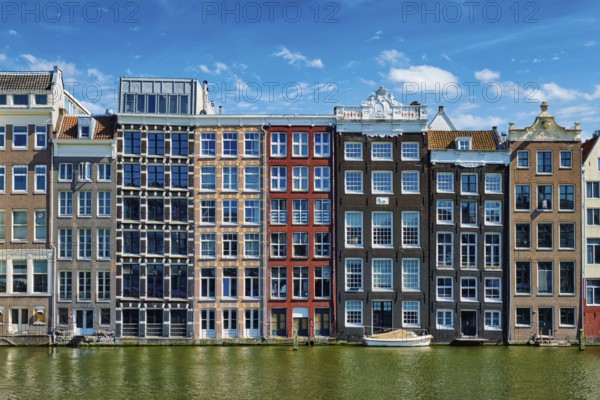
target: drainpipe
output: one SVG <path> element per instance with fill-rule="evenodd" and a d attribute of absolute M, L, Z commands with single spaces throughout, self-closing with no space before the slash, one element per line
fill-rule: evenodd
<path fill-rule="evenodd" d="M 51 291 L 51 304 L 50 304 L 52 315 L 52 325 L 54 326 L 52 329 L 52 345 L 56 344 L 56 329 L 58 317 L 56 303 L 57 305 L 57 300 L 56 295 L 58 286 L 57 275 L 57 254 L 58 254 L 56 246 L 54 242 L 53 227 L 54 226 L 53 221 L 54 201 L 54 181 L 53 177 L 54 171 L 54 144 L 51 140 L 47 141 L 51 151 L 49 180 L 50 206 L 47 214 L 48 228 L 47 239 L 52 249 L 52 267 L 50 270 L 52 274 Z"/>
<path fill-rule="evenodd" d="M 582 159 L 581 180 L 581 216 L 580 220 L 581 222 L 580 226 L 581 234 L 581 261 L 580 292 L 579 300 L 580 300 L 579 314 L 580 320 L 580 327 L 578 341 L 579 339 L 579 350 L 585 350 L 584 333 L 584 295 L 586 288 L 585 289 L 586 263 L 585 252 L 587 239 L 585 226 L 586 222 L 587 214 L 585 188 L 585 166 Z"/>

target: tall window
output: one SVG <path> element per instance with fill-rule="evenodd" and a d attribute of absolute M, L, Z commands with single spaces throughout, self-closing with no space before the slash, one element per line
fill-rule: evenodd
<path fill-rule="evenodd" d="M 189 153 L 189 140 L 188 133 L 171 133 L 171 154 L 174 156 L 187 156 Z"/>
<path fill-rule="evenodd" d="M 589 198 L 596 198 L 596 199 L 600 198 L 600 182 L 587 182 L 586 185 L 586 197 Z"/>
<path fill-rule="evenodd" d="M 553 245 L 553 225 L 550 223 L 541 223 L 537 225 L 538 237 L 538 249 L 552 249 Z"/>
<path fill-rule="evenodd" d="M 148 178 L 147 183 L 148 187 L 153 188 L 164 188 L 165 184 L 164 173 L 164 165 L 151 165 L 147 167 Z"/>
<path fill-rule="evenodd" d="M 293 246 L 292 249 L 293 251 L 292 256 L 295 258 L 307 258 L 309 254 L 309 237 L 308 233 L 300 232 L 294 232 L 292 235 L 292 242 Z"/>
<path fill-rule="evenodd" d="M 568 151 L 561 151 L 560 154 L 560 168 L 563 168 L 568 169 L 572 168 L 572 152 L 567 150 Z"/>
<path fill-rule="evenodd" d="M 331 298 L 331 267 L 315 267 L 315 289 L 314 298 Z"/>
<path fill-rule="evenodd" d="M 124 164 L 124 186 L 131 187 L 141 187 L 141 179 L 140 164 Z"/>
<path fill-rule="evenodd" d="M 244 236 L 244 257 L 249 258 L 260 258 L 260 235 L 257 233 L 246 233 Z"/>
<path fill-rule="evenodd" d="M 308 276 L 308 267 L 293 267 L 293 298 L 308 298 L 309 277 Z"/>
<path fill-rule="evenodd" d="M 314 257 L 331 257 L 331 234 L 327 232 L 318 232 L 314 234 Z"/>
<path fill-rule="evenodd" d="M 226 132 L 222 134 L 222 153 L 223 157 L 237 157 L 238 153 L 238 134 L 235 132 Z"/>
<path fill-rule="evenodd" d="M 0 165 L 0 193 L 5 193 L 6 189 L 6 168 L 4 165 Z"/>
<path fill-rule="evenodd" d="M 35 149 L 44 149 L 46 148 L 47 138 L 47 127 L 43 125 L 41 126 L 36 126 L 35 129 Z"/>
<path fill-rule="evenodd" d="M 146 234 L 147 247 L 146 252 L 149 254 L 160 255 L 164 254 L 164 231 L 148 231 Z"/>
<path fill-rule="evenodd" d="M 82 301 L 91 300 L 91 272 L 87 271 L 78 271 L 78 300 Z"/>
<path fill-rule="evenodd" d="M 531 294 L 531 263 L 528 261 L 517 261 L 516 264 L 516 279 L 515 294 L 523 294 L 527 295 Z"/>
<path fill-rule="evenodd" d="M 223 200 L 222 205 L 222 224 L 237 224 L 238 220 L 238 204 L 237 200 Z"/>
<path fill-rule="evenodd" d="M 492 269 L 501 269 L 501 235 L 498 233 L 485 233 L 485 268 Z"/>
<path fill-rule="evenodd" d="M 537 190 L 538 188 L 538 210 L 548 211 L 552 209 L 552 200 L 553 194 L 552 185 L 538 185 Z"/>
<path fill-rule="evenodd" d="M 596 306 L 600 305 L 600 279 L 586 279 L 586 305 L 592 305 Z"/>
<path fill-rule="evenodd" d="M 553 295 L 553 267 L 552 262 L 544 261 L 546 262 L 538 262 L 538 294 L 543 295 Z"/>
<path fill-rule="evenodd" d="M 309 212 L 309 203 L 308 199 L 294 199 L 292 202 L 292 223 L 295 225 L 304 225 L 308 224 L 309 218 L 308 214 Z"/>
<path fill-rule="evenodd" d="M 28 189 L 28 167 L 25 165 L 17 165 L 12 168 L 13 174 L 13 178 L 12 193 L 27 193 Z"/>
<path fill-rule="evenodd" d="M 330 167 L 314 167 L 314 191 L 330 191 L 330 186 L 331 176 Z"/>
<path fill-rule="evenodd" d="M 46 241 L 47 235 L 47 214 L 46 210 L 35 210 L 34 213 L 34 242 L 42 242 Z"/>
<path fill-rule="evenodd" d="M 402 171 L 402 193 L 407 194 L 417 194 L 420 192 L 419 185 L 419 171 Z"/>
<path fill-rule="evenodd" d="M 23 242 L 27 241 L 28 235 L 28 212 L 25 210 L 13 210 L 12 217 L 13 222 L 12 231 L 12 240 L 16 242 Z"/>
<path fill-rule="evenodd" d="M 271 257 L 276 258 L 283 258 L 287 257 L 287 233 L 271 233 L 270 253 Z"/>
<path fill-rule="evenodd" d="M 477 301 L 477 278 L 473 277 L 462 277 L 460 283 L 461 281 L 461 301 Z"/>
<path fill-rule="evenodd" d="M 129 220 L 139 221 L 141 216 L 140 209 L 140 198 L 126 197 L 124 200 L 124 219 Z"/>
<path fill-rule="evenodd" d="M 47 183 L 47 167 L 44 165 L 35 165 L 35 182 L 34 193 L 46 193 Z"/>
<path fill-rule="evenodd" d="M 501 291 L 501 278 L 485 278 L 484 284 L 485 286 L 484 290 L 485 290 L 484 294 L 486 302 L 499 302 L 502 300 Z"/>
<path fill-rule="evenodd" d="M 223 177 L 222 175 L 222 191 L 238 191 L 238 168 L 231 166 L 226 166 L 222 168 Z"/>
<path fill-rule="evenodd" d="M 587 238 L 587 264 L 600 264 L 600 239 L 594 238 Z"/>
<path fill-rule="evenodd" d="M 453 278 L 449 277 L 436 277 L 436 301 L 453 301 Z"/>
<path fill-rule="evenodd" d="M 292 181 L 293 185 L 292 187 L 294 191 L 308 191 L 308 167 L 292 167 Z"/>
<path fill-rule="evenodd" d="M 18 150 L 27 149 L 28 145 L 28 126 L 13 126 L 12 148 Z"/>
<path fill-rule="evenodd" d="M 251 191 L 255 192 L 260 190 L 260 168 L 257 166 L 248 166 L 244 168 L 244 190 Z"/>
<path fill-rule="evenodd" d="M 477 267 L 477 234 L 473 233 L 461 233 L 461 268 L 473 268 Z"/>
<path fill-rule="evenodd" d="M 173 165 L 171 168 L 171 187 L 176 188 L 184 188 L 182 189 L 188 188 L 188 167 L 185 165 Z"/>
<path fill-rule="evenodd" d="M 188 256 L 188 236 L 187 231 L 172 231 L 170 236 L 170 240 L 171 248 L 170 250 L 171 254 L 176 255 Z"/>
<path fill-rule="evenodd" d="M 238 293 L 237 288 L 237 282 L 238 272 L 236 268 L 223 268 L 222 287 L 222 293 L 223 297 L 233 298 L 237 297 Z"/>
<path fill-rule="evenodd" d="M 454 202 L 451 200 L 438 200 L 436 209 L 437 221 L 438 224 L 454 224 Z"/>
<path fill-rule="evenodd" d="M 529 210 L 531 202 L 531 190 L 529 185 L 515 185 L 515 210 Z"/>
<path fill-rule="evenodd" d="M 123 252 L 127 254 L 140 255 L 140 231 L 123 231 Z"/>
<path fill-rule="evenodd" d="M 58 232 L 59 234 L 59 259 L 72 259 L 72 229 L 60 228 Z"/>
<path fill-rule="evenodd" d="M 59 271 L 59 300 L 72 300 L 72 271 Z"/>
<path fill-rule="evenodd" d="M 260 222 L 260 200 L 245 200 L 244 205 L 244 224 L 258 225 Z"/>
<path fill-rule="evenodd" d="M 270 224 L 283 225 L 287 223 L 287 200 L 283 199 L 274 199 L 270 201 Z"/>
<path fill-rule="evenodd" d="M 345 213 L 345 234 L 346 238 L 345 242 L 348 247 L 363 247 L 363 216 L 362 212 L 349 212 L 349 211 Z"/>
<path fill-rule="evenodd" d="M 287 191 L 287 167 L 271 167 L 271 191 Z"/>
<path fill-rule="evenodd" d="M 110 229 L 97 229 L 97 239 L 98 245 L 97 252 L 97 259 L 111 259 L 111 240 Z"/>
<path fill-rule="evenodd" d="M 501 217 L 502 207 L 502 201 L 485 201 L 485 211 L 484 209 L 485 216 L 485 225 L 501 225 L 502 223 Z"/>
<path fill-rule="evenodd" d="M 272 157 L 287 157 L 287 137 L 285 132 L 272 132 L 271 135 L 270 151 Z"/>
<path fill-rule="evenodd" d="M 148 155 L 165 155 L 165 146 L 164 133 L 149 132 L 148 135 Z"/>
<path fill-rule="evenodd" d="M 204 132 L 206 133 L 201 133 L 200 138 L 200 157 L 216 157 L 216 134 L 213 132 Z"/>
<path fill-rule="evenodd" d="M 402 258 L 402 291 L 420 291 L 420 281 L 419 277 L 420 273 L 420 260 L 412 258 Z"/>
<path fill-rule="evenodd" d="M 475 195 L 478 193 L 477 182 L 477 174 L 465 173 L 467 174 L 461 174 L 461 193 L 464 194 Z"/>
<path fill-rule="evenodd" d="M 110 272 L 106 271 L 99 271 L 97 274 L 97 298 L 99 301 L 106 300 L 110 300 Z"/>
<path fill-rule="evenodd" d="M 516 244 L 516 248 L 531 248 L 531 225 L 528 223 L 515 223 Z"/>
<path fill-rule="evenodd" d="M 401 156 L 402 160 L 418 161 L 419 159 L 419 143 L 417 142 L 403 142 L 401 146 Z"/>
<path fill-rule="evenodd" d="M 485 173 L 485 193 L 502 194 L 502 175 L 499 173 Z"/>
<path fill-rule="evenodd" d="M 247 157 L 256 157 L 260 156 L 260 136 L 258 132 L 245 132 L 244 137 L 244 155 Z"/>
<path fill-rule="evenodd" d="M 78 229 L 78 259 L 91 259 L 91 229 Z"/>
<path fill-rule="evenodd" d="M 46 260 L 34 260 L 33 293 L 44 293 L 48 292 L 48 264 Z"/>
<path fill-rule="evenodd" d="M 453 233 L 439 232 L 437 234 L 437 240 L 436 244 L 437 248 L 437 261 L 436 266 L 439 268 L 452 268 L 454 255 L 453 254 L 454 245 L 453 240 Z"/>
<path fill-rule="evenodd" d="M 560 223 L 559 226 L 560 233 L 559 240 L 559 249 L 575 249 L 575 224 L 571 223 Z"/>
<path fill-rule="evenodd" d="M 188 222 L 188 200 L 185 198 L 171 198 L 171 221 Z"/>
<path fill-rule="evenodd" d="M 308 157 L 308 132 L 293 132 L 292 137 L 292 157 Z"/>
<path fill-rule="evenodd" d="M 244 296 L 248 298 L 258 298 L 260 295 L 260 274 L 258 268 L 245 268 L 244 273 Z"/>
<path fill-rule="evenodd" d="M 559 185 L 559 210 L 575 210 L 575 185 Z"/>
<path fill-rule="evenodd" d="M 331 224 L 331 200 L 325 199 L 318 199 L 314 201 L 314 224 Z"/>
<path fill-rule="evenodd" d="M 272 267 L 271 270 L 271 298 L 284 299 L 287 297 L 287 271 L 285 267 Z"/>
<path fill-rule="evenodd" d="M 345 289 L 348 291 L 357 291 L 363 289 L 363 259 L 357 258 L 346 258 L 345 261 Z"/>
<path fill-rule="evenodd" d="M 461 204 L 461 225 L 477 225 L 477 213 L 478 209 L 476 201 L 462 201 Z"/>
<path fill-rule="evenodd" d="M 314 135 L 314 157 L 330 157 L 330 133 L 326 132 L 315 132 Z"/>
<path fill-rule="evenodd" d="M 160 198 L 147 198 L 147 219 L 150 221 L 164 221 L 164 199 Z"/>
<path fill-rule="evenodd" d="M 575 295 L 575 263 L 571 261 L 568 262 L 562 261 L 560 263 L 560 281 L 559 294 L 564 295 Z"/>
<path fill-rule="evenodd" d="M 392 273 L 393 269 L 393 259 L 384 259 L 374 258 L 372 261 L 372 286 L 374 291 L 388 291 L 393 289 L 393 277 Z"/>
<path fill-rule="evenodd" d="M 537 151 L 537 174 L 552 174 L 552 151 Z"/>
<path fill-rule="evenodd" d="M 111 165 L 110 163 L 99 163 L 98 166 L 98 181 L 102 181 L 107 182 L 111 181 L 112 174 Z"/>
<path fill-rule="evenodd" d="M 363 194 L 363 175 L 361 171 L 345 171 L 344 177 L 345 179 L 345 194 Z"/>
<path fill-rule="evenodd" d="M 216 277 L 215 268 L 202 268 L 200 271 L 200 297 L 205 298 L 216 298 Z"/>
<path fill-rule="evenodd" d="M 419 221 L 420 217 L 419 212 L 410 212 L 406 211 L 402 213 L 402 248 L 420 248 L 420 225 Z"/>
<path fill-rule="evenodd" d="M 84 191 L 78 192 L 78 216 L 83 217 L 90 217 L 92 214 L 92 192 Z"/>
<path fill-rule="evenodd" d="M 141 139 L 140 132 L 134 131 L 126 131 L 124 134 L 124 145 L 125 149 L 124 150 L 125 154 L 141 154 Z"/>
<path fill-rule="evenodd" d="M 147 297 L 158 298 L 162 298 L 164 293 L 164 269 L 163 265 L 151 264 L 147 266 L 146 281 L 147 291 L 146 293 Z"/>
<path fill-rule="evenodd" d="M 529 168 L 529 152 L 527 151 L 517 151 L 517 168 Z"/>
<path fill-rule="evenodd" d="M 200 187 L 201 191 L 216 191 L 216 167 L 212 166 L 202 166 L 201 169 L 200 183 Z"/>
<path fill-rule="evenodd" d="M 139 297 L 140 279 L 140 269 L 139 264 L 124 264 L 123 267 L 122 285 L 122 289 L 123 297 L 131 297 L 135 298 Z"/>
<path fill-rule="evenodd" d="M 372 243 L 373 247 L 392 247 L 393 216 L 393 212 L 372 212 Z"/>

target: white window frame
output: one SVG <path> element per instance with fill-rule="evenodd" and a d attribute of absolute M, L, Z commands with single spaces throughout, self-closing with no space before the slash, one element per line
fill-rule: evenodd
<path fill-rule="evenodd" d="M 502 320 L 501 311 L 497 310 L 484 310 L 484 330 L 489 331 L 502 331 Z M 493 324 L 488 323 L 488 321 L 497 321 L 497 323 Z"/>
<path fill-rule="evenodd" d="M 530 165 L 530 162 L 529 151 L 525 150 L 521 150 L 517 151 L 517 169 L 528 169 Z M 521 157 L 522 154 L 526 154 L 526 161 L 527 161 L 526 165 L 522 166 L 520 165 Z"/>
<path fill-rule="evenodd" d="M 371 228 L 372 248 L 393 248 L 393 212 L 385 212 L 371 212 Z"/>
<path fill-rule="evenodd" d="M 327 192 L 331 190 L 331 171 L 330 167 L 326 166 L 319 166 L 315 167 L 313 172 L 314 176 L 313 183 L 315 192 Z"/>
<path fill-rule="evenodd" d="M 436 179 L 436 189 L 437 193 L 454 193 L 454 183 L 455 179 L 454 173 L 450 172 L 437 172 Z"/>
<path fill-rule="evenodd" d="M 237 192 L 239 188 L 239 170 L 237 166 L 232 166 L 228 165 L 222 167 L 222 192 Z"/>
<path fill-rule="evenodd" d="M 499 277 L 486 277 L 484 280 L 484 301 L 487 303 L 502 303 L 502 279 Z M 497 286 L 492 286 L 492 283 L 497 283 Z M 495 294 L 497 291 L 497 295 Z"/>
<path fill-rule="evenodd" d="M 284 132 L 270 132 L 270 153 L 271 157 L 282 158 L 287 157 L 287 134 Z"/>
<path fill-rule="evenodd" d="M 345 327 L 362 327 L 364 323 L 364 305 L 362 300 L 345 300 Z"/>
<path fill-rule="evenodd" d="M 273 191 L 283 192 L 287 191 L 287 167 L 283 166 L 274 166 L 270 168 L 270 190 Z M 283 171 L 283 174 L 280 173 Z M 274 172 L 277 171 L 277 173 Z"/>
<path fill-rule="evenodd" d="M 416 258 L 402 258 L 402 292 L 420 292 L 420 259 Z"/>
<path fill-rule="evenodd" d="M 472 269 L 477 267 L 477 249 L 478 245 L 477 240 L 477 234 L 472 232 L 461 232 L 460 255 L 460 269 Z M 463 242 L 463 239 L 465 236 L 474 237 L 474 243 L 469 242 L 467 243 Z M 464 262 L 465 257 L 471 258 L 472 255 L 475 262 Z M 465 250 L 469 250 L 467 255 Z"/>
<path fill-rule="evenodd" d="M 461 185 L 460 189 L 460 193 L 463 195 L 477 195 L 478 193 L 478 183 L 479 185 L 478 178 L 478 174 L 476 173 L 462 173 L 461 176 L 461 180 L 460 185 Z M 463 191 L 463 179 L 467 177 L 468 176 L 475 176 L 475 191 L 469 191 L 467 192 Z"/>
<path fill-rule="evenodd" d="M 244 132 L 244 156 L 251 158 L 259 158 L 261 153 L 260 144 L 260 132 Z M 248 151 L 249 147 L 252 151 Z"/>
<path fill-rule="evenodd" d="M 402 142 L 401 147 L 401 160 L 406 161 L 419 161 L 420 157 L 419 156 L 419 148 L 420 150 L 419 142 Z M 412 156 L 412 154 L 416 149 L 416 156 Z M 410 150 L 414 145 L 415 149 Z"/>
<path fill-rule="evenodd" d="M 344 176 L 344 182 L 345 194 L 363 194 L 363 175 L 362 171 L 345 171 Z M 360 184 L 360 189 L 358 189 L 358 184 Z M 358 177 L 358 180 L 354 179 Z"/>
<path fill-rule="evenodd" d="M 403 194 L 420 194 L 420 176 L 418 171 L 402 171 L 401 176 L 401 189 Z"/>
<path fill-rule="evenodd" d="M 239 153 L 238 138 L 238 132 L 222 132 L 222 158 L 237 158 Z M 233 153 L 235 154 L 229 154 L 229 152 Z"/>
<path fill-rule="evenodd" d="M 380 291 L 386 292 L 393 291 L 393 259 L 385 258 L 373 258 L 371 267 L 372 271 L 372 290 L 375 291 L 382 292 Z"/>
<path fill-rule="evenodd" d="M 308 132 L 292 132 L 292 158 L 307 158 L 309 155 L 309 137 Z"/>
<path fill-rule="evenodd" d="M 12 130 L 12 149 L 15 150 L 27 150 L 28 148 L 28 138 L 29 134 L 28 127 L 26 124 L 25 126 L 19 125 L 13 125 Z M 15 143 L 16 142 L 15 137 L 17 135 L 25 135 L 25 145 L 23 146 L 16 146 Z M 17 128 L 21 131 L 21 128 L 25 128 L 25 132 L 16 132 Z"/>
<path fill-rule="evenodd" d="M 313 140 L 314 142 L 314 158 L 326 158 L 330 156 L 331 152 L 331 137 L 329 132 L 315 132 Z"/>
<path fill-rule="evenodd" d="M 363 142 L 358 142 L 350 141 L 344 143 L 344 159 L 348 161 L 363 161 Z M 356 156 L 353 154 L 357 154 Z"/>
<path fill-rule="evenodd" d="M 97 216 L 100 218 L 106 217 L 110 217 L 111 213 L 111 202 L 112 204 L 111 192 L 107 191 L 98 191 L 97 194 Z"/>
<path fill-rule="evenodd" d="M 437 309 L 436 312 L 436 330 L 454 330 L 454 318 L 453 311 L 448 309 Z M 440 325 L 440 315 L 441 313 L 444 323 Z M 446 323 L 449 321 L 451 323 Z"/>
<path fill-rule="evenodd" d="M 245 166 L 244 169 L 244 190 L 248 192 L 260 192 L 261 187 L 260 186 L 260 166 Z"/>
<path fill-rule="evenodd" d="M 314 204 L 314 208 L 313 217 L 315 225 L 327 225 L 331 224 L 331 199 L 315 199 Z"/>
<path fill-rule="evenodd" d="M 344 261 L 344 273 L 345 291 L 350 292 L 363 291 L 364 285 L 364 260 L 361 258 L 346 258 Z"/>
<path fill-rule="evenodd" d="M 436 239 L 436 268 L 453 268 L 454 262 L 454 233 L 450 232 L 437 232 Z M 449 235 L 450 239 L 448 243 L 444 242 L 443 241 L 442 253 L 440 253 L 440 235 Z M 444 263 L 440 263 L 440 259 L 442 256 L 444 260 L 450 259 L 450 264 Z"/>
<path fill-rule="evenodd" d="M 494 194 L 502 194 L 502 173 L 485 173 L 484 178 L 484 185 L 485 183 L 484 189 L 485 193 Z"/>
<path fill-rule="evenodd" d="M 502 267 L 502 237 L 500 233 L 484 233 L 484 268 L 489 269 L 500 270 Z M 487 240 L 493 237 L 498 238 L 497 243 L 492 243 Z M 488 261 L 489 259 L 493 260 L 495 258 L 499 259 L 497 263 L 491 263 Z"/>
<path fill-rule="evenodd" d="M 573 163 L 573 156 L 572 151 L 568 150 L 561 150 L 559 154 L 559 169 L 572 169 Z M 569 154 L 569 160 L 570 162 L 568 166 L 563 166 L 563 154 L 564 154 L 567 153 Z"/>
<path fill-rule="evenodd" d="M 420 248 L 420 212 L 416 211 L 403 211 L 402 214 L 402 248 Z M 407 241 L 409 232 L 408 229 L 413 229 L 415 228 L 417 229 L 416 236 L 416 243 L 410 243 Z M 407 225 L 407 217 L 413 214 L 417 216 L 416 221 L 416 225 Z"/>
<path fill-rule="evenodd" d="M 454 277 L 450 276 L 436 276 L 436 301 L 441 302 L 454 302 Z M 447 295 L 446 293 L 449 288 L 449 294 Z"/>
<path fill-rule="evenodd" d="M 372 171 L 371 176 L 371 190 L 372 194 L 393 194 L 393 175 L 392 171 Z"/>
<path fill-rule="evenodd" d="M 12 170 L 13 177 L 12 182 L 12 193 L 17 194 L 24 194 L 28 193 L 28 173 L 29 175 L 28 166 L 26 165 L 13 165 Z M 25 187 L 25 189 L 16 189 L 15 186 L 17 176 L 24 177 Z M 16 170 L 20 170 L 21 171 L 17 174 Z M 22 171 L 24 169 L 25 173 L 23 175 Z"/>
<path fill-rule="evenodd" d="M 364 222 L 363 213 L 359 211 L 346 211 L 344 219 L 345 225 L 345 243 L 346 247 L 351 248 L 363 248 L 364 244 Z M 349 222 L 349 217 L 356 218 L 356 221 L 351 221 L 352 223 L 350 226 Z M 349 229 L 355 229 L 356 233 L 349 234 Z M 349 241 L 350 238 L 358 240 L 352 240 L 352 242 Z"/>
<path fill-rule="evenodd" d="M 393 144 L 390 142 L 371 142 L 371 161 L 393 161 Z M 380 154 L 384 152 L 386 154 Z"/>
<path fill-rule="evenodd" d="M 402 327 L 407 328 L 420 328 L 420 302 L 411 300 L 409 301 L 407 300 L 402 302 Z M 409 317 L 408 313 L 413 314 L 413 312 L 416 317 L 416 322 L 412 321 L 407 321 Z M 411 320 L 415 319 L 411 317 Z"/>
<path fill-rule="evenodd" d="M 71 182 L 73 179 L 73 164 L 71 163 L 60 163 L 59 166 L 59 172 L 58 181 L 61 182 Z"/>
<path fill-rule="evenodd" d="M 92 256 L 92 230 L 87 228 L 80 229 L 77 230 L 77 248 L 78 246 L 77 259 L 80 260 L 91 260 Z"/>
<path fill-rule="evenodd" d="M 37 125 L 39 126 L 35 126 L 35 136 L 34 149 L 37 150 L 46 149 L 47 147 L 47 126 L 43 125 Z M 38 142 L 41 138 L 43 141 L 43 146 L 38 146 Z"/>
<path fill-rule="evenodd" d="M 92 191 L 79 191 L 77 196 L 78 200 L 77 215 L 79 217 L 92 217 L 93 208 L 92 205 Z"/>
<path fill-rule="evenodd" d="M 502 226 L 502 201 L 498 200 L 492 200 L 488 201 L 485 201 L 484 206 L 484 224 L 491 226 Z M 494 216 L 497 215 L 497 218 Z"/>
<path fill-rule="evenodd" d="M 309 189 L 309 168 L 306 166 L 292 166 L 292 191 L 297 192 L 307 192 Z"/>
<path fill-rule="evenodd" d="M 454 204 L 453 200 L 440 199 L 442 200 L 437 200 L 436 209 L 436 223 L 442 225 L 454 225 Z"/>
<path fill-rule="evenodd" d="M 477 278 L 470 276 L 468 277 L 461 277 L 460 282 L 460 302 L 477 302 L 477 295 L 478 291 L 477 284 Z M 474 295 L 468 297 L 464 296 L 464 291 L 474 291 Z"/>
<path fill-rule="evenodd" d="M 97 230 L 97 249 L 96 258 L 99 260 L 109 260 L 111 257 L 111 229 L 102 228 Z"/>
<path fill-rule="evenodd" d="M 34 178 L 34 193 L 42 194 L 47 192 L 47 165 L 35 165 L 34 170 L 35 177 Z M 42 185 L 40 188 L 40 182 Z"/>
<path fill-rule="evenodd" d="M 112 178 L 112 173 L 111 164 L 109 163 L 98 163 L 97 167 L 98 169 L 97 175 L 97 180 L 100 182 L 110 182 Z"/>

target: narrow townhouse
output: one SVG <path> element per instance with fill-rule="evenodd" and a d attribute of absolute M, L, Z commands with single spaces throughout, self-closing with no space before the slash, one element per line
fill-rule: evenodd
<path fill-rule="evenodd" d="M 117 115 L 96 115 L 92 116 L 64 116 L 52 141 L 53 156 L 52 163 L 52 196 L 54 207 L 52 230 L 57 242 L 57 256 L 56 279 L 57 285 L 56 304 L 58 320 L 57 339 L 67 341 L 76 336 L 94 336 L 98 338 L 114 338 L 115 280 L 116 197 L 116 137 Z"/>
<path fill-rule="evenodd" d="M 548 104 L 544 102 L 541 106 L 541 111 L 531 126 L 517 129 L 512 122 L 509 127 L 510 171 L 510 253 L 509 342 L 526 342 L 532 340 L 572 340 L 577 339 L 581 313 L 580 305 L 582 225 L 581 210 L 581 130 L 578 122 L 570 129 L 559 126 L 548 110 Z M 594 185 L 590 184 L 591 192 L 586 194 L 593 196 Z"/>
<path fill-rule="evenodd" d="M 582 327 L 587 341 L 596 342 L 600 341 L 600 146 L 598 142 L 600 132 L 596 131 L 591 138 L 582 144 L 582 163 L 583 181 L 582 192 L 583 209 L 582 214 L 583 222 L 583 242 L 586 246 L 583 264 L 583 283 L 582 296 L 583 316 Z"/>
<path fill-rule="evenodd" d="M 194 129 L 193 116 L 212 113 L 212 106 L 206 102 L 206 89 L 195 79 L 124 78 L 120 78 L 119 110 L 117 132 L 116 263 L 116 305 L 115 320 L 117 336 L 130 337 L 139 342 L 161 339 L 192 340 L 194 315 Z"/>
<path fill-rule="evenodd" d="M 194 210 L 196 251 L 194 259 L 195 293 L 194 311 L 195 315 L 194 336 L 201 340 L 254 340 L 264 337 L 263 301 L 265 273 L 263 259 L 263 249 L 265 241 L 264 222 L 264 138 L 262 117 L 219 115 L 197 118 L 197 128 L 195 132 L 194 183 L 195 206 Z"/>
<path fill-rule="evenodd" d="M 428 120 L 426 108 L 415 102 L 407 106 L 397 102 L 389 91 L 381 87 L 358 106 L 335 106 L 336 128 L 334 150 L 336 155 L 335 174 L 337 178 L 335 199 L 336 237 L 337 288 L 335 294 L 337 305 L 336 335 L 339 340 L 358 341 L 363 335 L 401 328 L 422 332 L 429 327 L 429 295 L 428 290 L 429 240 L 429 175 L 426 157 L 426 133 Z"/>
<path fill-rule="evenodd" d="M 272 338 L 284 338 L 295 337 L 328 340 L 334 333 L 335 288 L 333 279 L 335 267 L 334 252 L 334 189 L 337 176 L 333 168 L 333 117 L 320 117 L 297 116 L 289 118 L 287 125 L 274 122 L 266 129 L 267 210 L 266 239 L 268 248 L 267 259 L 267 281 L 268 335 Z"/>
<path fill-rule="evenodd" d="M 430 268 L 429 281 L 431 333 L 437 342 L 458 343 L 465 341 L 482 343 L 487 341 L 495 343 L 503 341 L 505 304 L 506 296 L 504 289 L 508 255 L 506 218 L 509 204 L 505 197 L 508 192 L 508 151 L 495 128 L 488 131 L 431 130 L 427 133 L 430 169 L 430 221 L 428 241 Z"/>

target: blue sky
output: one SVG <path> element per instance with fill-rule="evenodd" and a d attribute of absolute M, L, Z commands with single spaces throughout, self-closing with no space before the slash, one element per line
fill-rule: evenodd
<path fill-rule="evenodd" d="M 117 84 L 119 76 L 192 77 L 210 82 L 210 98 L 227 113 L 266 113 L 331 114 L 335 105 L 360 104 L 375 88 L 384 85 L 403 103 L 418 101 L 429 106 L 432 117 L 442 104 L 458 129 L 488 129 L 493 125 L 506 132 L 510 120 L 521 126 L 530 125 L 539 111 L 539 101 L 547 101 L 559 124 L 569 127 L 580 120 L 586 138 L 600 128 L 600 4 L 597 0 L 559 1 L 381 1 L 359 0 L 318 1 L 222 1 L 112 0 L 92 2 L 2 2 L 0 9 L 0 70 L 47 70 L 56 64 L 61 67 L 70 90 L 94 112 L 116 107 Z"/>

